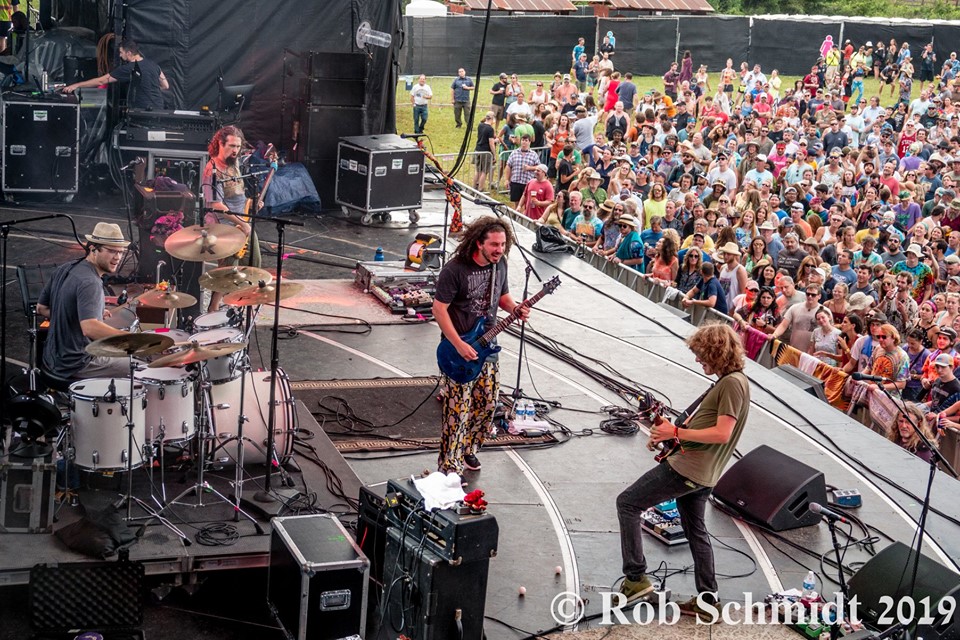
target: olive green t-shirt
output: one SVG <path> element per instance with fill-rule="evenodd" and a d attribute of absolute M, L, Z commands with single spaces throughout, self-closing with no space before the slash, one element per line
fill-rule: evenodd
<path fill-rule="evenodd" d="M 710 487 L 715 486 L 736 446 L 748 416 L 750 399 L 748 378 L 740 371 L 722 377 L 707 394 L 691 418 L 686 428 L 691 429 L 704 429 L 716 425 L 719 416 L 726 415 L 737 417 L 731 437 L 727 443 L 716 444 L 682 441 L 683 450 L 667 458 L 667 462 L 676 472 L 700 485 Z"/>

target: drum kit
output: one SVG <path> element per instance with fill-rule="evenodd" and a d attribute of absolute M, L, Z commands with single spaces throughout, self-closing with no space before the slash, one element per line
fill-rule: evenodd
<path fill-rule="evenodd" d="M 127 472 L 126 500 L 128 521 L 135 503 L 186 541 L 184 534 L 162 515 L 173 504 L 203 508 L 205 493 L 234 506 L 235 521 L 242 515 L 258 527 L 255 519 L 239 508 L 245 462 L 280 467 L 292 456 L 294 436 L 298 428 L 290 384 L 283 370 L 273 366 L 270 372 L 252 373 L 247 348 L 260 306 L 296 295 L 303 286 L 285 281 L 277 288 L 269 271 L 245 266 L 225 266 L 206 272 L 199 281 L 203 289 L 224 294 L 225 309 L 198 316 L 192 323 L 192 332 L 170 327 L 170 316 L 198 301 L 187 293 L 158 289 L 142 294 L 136 304 L 167 310 L 165 327 L 140 332 L 136 313 L 126 306 L 113 309 L 107 323 L 129 332 L 91 342 L 85 350 L 93 356 L 129 359 L 129 379 L 95 378 L 70 384 L 71 464 L 90 472 Z M 187 227 L 171 235 L 164 246 L 171 255 L 184 260 L 216 260 L 236 253 L 246 237 L 228 224 Z M 170 501 L 166 497 L 164 452 L 167 448 L 195 454 L 196 482 Z M 214 465 L 236 465 L 232 499 L 219 493 L 204 478 L 205 470 Z M 148 464 L 152 497 L 159 511 L 132 495 L 132 471 Z M 153 482 L 154 465 L 161 470 L 160 484 Z M 194 502 L 180 502 L 192 493 Z"/>

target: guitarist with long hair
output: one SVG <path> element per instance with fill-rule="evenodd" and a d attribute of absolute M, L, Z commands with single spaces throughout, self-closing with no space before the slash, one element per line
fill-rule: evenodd
<path fill-rule="evenodd" d="M 510 313 L 516 312 L 522 321 L 529 317 L 529 308 L 518 304 L 509 293 L 506 255 L 514 241 L 509 225 L 492 216 L 483 216 L 467 226 L 453 257 L 445 265 L 438 276 L 433 313 L 445 339 L 453 345 L 461 358 L 475 362 L 478 358 L 476 349 L 461 338 L 483 317 L 490 327 L 495 323 L 498 308 Z M 462 476 L 464 469 L 479 471 L 481 466 L 477 454 L 491 425 L 499 392 L 499 369 L 495 353 L 485 361 L 479 375 L 471 381 L 458 383 L 446 375 L 442 376 L 443 421 L 438 466 L 441 473 L 454 472 Z"/>
<path fill-rule="evenodd" d="M 727 324 L 708 324 L 701 327 L 687 339 L 687 345 L 707 376 L 716 375 L 719 379 L 673 423 L 666 420 L 655 420 L 648 445 L 651 449 L 661 443 L 673 451 L 660 457 L 660 462 L 619 495 L 617 501 L 624 580 L 620 589 L 629 602 L 649 595 L 655 589 L 646 574 L 647 566 L 641 536 L 641 516 L 647 508 L 675 498 L 684 533 L 689 542 L 694 564 L 696 589 L 705 603 L 717 603 L 717 586 L 713 552 L 704 519 L 705 507 L 712 488 L 717 482 L 735 448 L 747 419 L 750 401 L 749 382 L 743 371 L 745 357 L 740 338 Z M 695 616 L 703 611 L 695 597 L 677 605 L 682 613 Z"/>

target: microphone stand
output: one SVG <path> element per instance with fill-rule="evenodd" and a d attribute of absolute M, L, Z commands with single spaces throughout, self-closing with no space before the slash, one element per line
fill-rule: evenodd
<path fill-rule="evenodd" d="M 932 487 L 936 472 L 938 462 L 942 464 L 948 473 L 954 477 L 958 474 L 939 450 L 924 434 L 905 409 L 905 402 L 901 399 L 901 403 L 897 402 L 884 386 L 884 382 L 895 382 L 891 380 L 886 380 L 877 384 L 878 387 L 894 405 L 900 414 L 906 419 L 920 439 L 933 454 L 929 462 L 929 473 L 920 515 L 917 523 L 918 527 L 916 548 L 913 563 L 909 592 L 910 597 L 914 598 L 919 565 L 919 561 L 925 532 L 926 523 L 929 512 Z"/>
<path fill-rule="evenodd" d="M 279 380 L 278 375 L 279 366 L 278 343 L 279 318 L 282 277 L 282 264 L 285 245 L 285 226 L 304 226 L 304 223 L 280 218 L 270 218 L 252 214 L 251 219 L 260 219 L 275 223 L 277 228 L 277 249 L 274 310 L 271 340 L 270 385 L 268 412 L 266 471 L 262 490 L 256 492 L 253 496 L 254 501 L 260 504 L 260 510 L 264 511 L 265 505 L 277 505 L 278 497 L 272 490 L 272 472 L 274 464 L 280 465 L 275 450 L 276 400 L 276 391 Z M 286 506 L 287 499 L 280 495 L 283 499 L 278 506 L 282 509 Z"/>
<path fill-rule="evenodd" d="M 520 329 L 516 383 L 511 394 L 515 406 L 520 399 L 542 400 L 542 398 L 535 398 L 524 394 L 520 387 L 525 343 L 525 332 L 526 322 L 520 322 Z M 513 246 L 518 249 L 525 264 L 525 276 L 522 300 L 527 300 L 531 273 L 535 276 L 540 283 L 544 282 L 533 266 L 526 251 L 519 242 L 515 241 Z M 474 200 L 474 203 L 489 207 L 498 218 L 506 217 L 499 209 L 501 203 L 480 197 Z M 516 241 L 516 233 L 513 237 Z M 513 224 L 511 219 L 511 228 Z"/>

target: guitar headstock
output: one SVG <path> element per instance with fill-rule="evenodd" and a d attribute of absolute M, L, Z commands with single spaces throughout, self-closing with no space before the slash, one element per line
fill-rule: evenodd
<path fill-rule="evenodd" d="M 543 289 L 546 294 L 551 294 L 558 288 L 561 283 L 560 282 L 559 276 L 554 276 L 543 285 Z"/>

